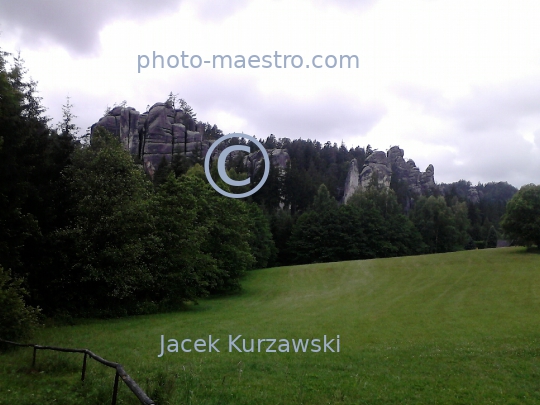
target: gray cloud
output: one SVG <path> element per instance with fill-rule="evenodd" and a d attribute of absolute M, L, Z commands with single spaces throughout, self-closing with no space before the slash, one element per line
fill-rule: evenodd
<path fill-rule="evenodd" d="M 531 144 L 511 131 L 500 130 L 487 133 L 463 134 L 455 138 L 455 145 L 459 151 L 457 156 L 449 155 L 447 159 L 440 159 L 436 167 L 437 180 L 447 182 L 465 179 L 473 182 L 506 181 L 517 186 L 532 182 L 540 182 L 538 175 L 540 171 L 540 163 L 538 154 L 531 150 Z"/>
<path fill-rule="evenodd" d="M 360 104 L 357 100 L 348 98 L 338 93 L 328 93 L 308 99 L 296 100 L 292 95 L 280 94 L 265 95 L 258 91 L 255 83 L 244 77 L 236 80 L 226 80 L 210 79 L 206 80 L 204 89 L 199 88 L 196 92 L 184 87 L 187 93 L 193 93 L 193 103 L 203 106 L 207 111 L 218 109 L 235 115 L 244 119 L 257 130 L 256 136 L 266 137 L 271 133 L 279 137 L 299 138 L 317 140 L 324 142 L 330 139 L 345 139 L 351 136 L 362 136 L 377 124 L 386 112 L 383 106 L 374 104 Z M 200 113 L 198 117 L 205 120 L 204 114 Z"/>
<path fill-rule="evenodd" d="M 515 129 L 522 119 L 533 116 L 540 116 L 540 107 L 538 100 L 540 93 L 540 78 L 532 78 L 527 80 L 523 80 L 502 84 L 498 86 L 483 87 L 477 86 L 471 89 L 470 94 L 452 102 L 443 98 L 439 92 L 429 89 L 407 86 L 402 86 L 396 89 L 397 94 L 410 101 L 420 104 L 426 112 L 451 119 L 464 131 L 486 131 L 504 129 Z"/>
<path fill-rule="evenodd" d="M 525 139 L 520 131 L 524 123 L 540 120 L 540 106 L 537 101 L 540 96 L 540 81 L 536 78 L 526 79 L 490 87 L 474 87 L 467 96 L 451 101 L 444 98 L 438 93 L 432 90 L 409 87 L 401 87 L 397 91 L 400 96 L 421 106 L 425 112 L 452 124 L 452 129 L 433 143 L 453 145 L 459 151 L 457 156 L 449 155 L 447 160 L 441 159 L 436 171 L 445 175 L 438 180 L 447 182 L 462 179 L 485 182 L 492 181 L 507 181 L 517 186 L 529 183 L 540 183 L 540 128 L 534 132 L 535 147 Z"/>
<path fill-rule="evenodd" d="M 237 11 L 244 7 L 250 0 L 229 0 L 225 1 L 205 0 L 198 0 L 195 4 L 200 18 L 203 22 L 208 19 L 212 21 L 221 20 L 233 14 Z"/>
<path fill-rule="evenodd" d="M 19 37 L 24 44 L 32 46 L 38 46 L 50 42 L 59 44 L 75 55 L 97 54 L 99 50 L 99 31 L 109 23 L 118 20 L 131 19 L 140 21 L 176 11 L 183 0 L 161 0 L 157 2 L 153 2 L 146 0 L 94 0 L 90 1 L 52 0 L 45 1 L 39 0 L 5 0 L 0 2 L 0 32 L 7 32 L 12 33 Z M 228 17 L 246 6 L 250 0 L 231 0 L 225 1 L 203 0 L 195 0 L 193 4 L 202 20 L 218 21 Z M 315 5 L 324 6 L 333 5 L 351 10 L 364 10 L 372 6 L 378 0 L 312 0 Z"/>
<path fill-rule="evenodd" d="M 375 104 L 360 104 L 357 100 L 345 97 L 337 93 L 328 93 L 308 99 L 295 99 L 294 93 L 265 95 L 258 89 L 254 78 L 243 76 L 200 76 L 200 72 L 193 72 L 173 81 L 169 80 L 145 82 L 139 83 L 136 93 L 125 94 L 126 88 L 120 84 L 108 93 L 117 95 L 115 99 L 107 99 L 103 96 L 96 97 L 80 92 L 70 92 L 75 109 L 74 113 L 78 116 L 77 124 L 85 129 L 100 119 L 106 106 L 127 99 L 128 104 L 141 112 L 145 111 L 147 105 L 163 102 L 171 91 L 187 101 L 197 113 L 197 119 L 216 125 L 226 131 L 242 131 L 249 133 L 247 128 L 224 128 L 223 124 L 212 117 L 218 110 L 243 119 L 248 123 L 251 134 L 260 137 L 266 137 L 272 133 L 278 137 L 299 138 L 317 140 L 323 143 L 329 140 L 345 140 L 348 146 L 347 138 L 363 136 L 381 120 L 386 112 L 383 106 Z M 44 100 L 51 109 L 50 113 L 55 116 L 55 123 L 60 117 L 60 107 L 65 101 L 65 94 L 57 92 Z"/>
<path fill-rule="evenodd" d="M 524 82 L 508 84 L 495 89 L 477 88 L 472 91 L 471 95 L 449 110 L 450 114 L 457 118 L 463 128 L 474 131 L 491 130 L 503 128 L 506 129 L 515 129 L 520 120 L 528 116 L 535 115 L 540 115 L 540 107 L 538 104 L 538 98 L 540 95 L 540 83 L 538 81 L 531 83 Z"/>
<path fill-rule="evenodd" d="M 51 41 L 60 44 L 73 53 L 78 55 L 98 52 L 99 43 L 98 33 L 106 24 L 115 20 L 128 19 L 134 19 L 139 20 L 158 16 L 164 13 L 174 11 L 179 4 L 181 0 L 161 0 L 157 2 L 152 2 L 145 0 L 117 0 L 113 1 L 101 0 L 86 1 L 58 0 L 45 1 L 37 0 L 0 1 L 0 30 L 14 32 L 19 35 L 25 44 L 38 45 Z"/>

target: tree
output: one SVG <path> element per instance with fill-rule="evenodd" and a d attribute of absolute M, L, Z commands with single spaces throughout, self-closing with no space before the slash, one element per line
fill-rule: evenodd
<path fill-rule="evenodd" d="M 309 211 L 302 214 L 294 225 L 289 243 L 293 262 L 298 264 L 363 259 L 377 257 L 370 244 L 369 236 L 365 230 L 365 218 L 362 211 L 356 207 L 349 205 L 344 205 L 336 209 L 329 210 L 323 213 L 315 211 Z"/>
<path fill-rule="evenodd" d="M 274 263 L 277 252 L 270 228 L 269 220 L 262 210 L 257 204 L 251 203 L 253 204 L 248 204 L 248 208 L 250 220 L 250 238 L 249 242 L 251 253 L 255 259 L 254 268 L 259 269 L 267 267 L 269 263 Z"/>
<path fill-rule="evenodd" d="M 338 207 L 336 201 L 330 196 L 326 187 L 322 184 L 315 198 L 311 210 L 302 214 L 294 225 L 289 243 L 293 259 L 297 264 L 306 263 L 363 259 L 409 255 L 421 253 L 424 249 L 421 236 L 410 220 L 403 214 L 393 191 L 374 187 L 364 192 L 358 192 L 349 199 L 347 204 Z"/>
<path fill-rule="evenodd" d="M 280 208 L 280 204 L 282 203 L 283 177 L 279 168 L 274 163 L 272 157 L 272 151 L 269 155 L 270 161 L 270 166 L 268 178 L 263 186 L 250 198 L 267 212 L 274 212 Z M 252 185 L 258 184 L 261 180 L 265 170 L 266 162 L 262 160 L 261 164 L 252 181 Z"/>
<path fill-rule="evenodd" d="M 167 160 L 165 156 L 163 156 L 154 174 L 153 178 L 153 182 L 156 187 L 158 187 L 163 183 L 166 181 L 169 176 L 170 173 L 173 172 L 172 166 Z"/>
<path fill-rule="evenodd" d="M 447 206 L 444 197 L 438 197 L 431 196 L 428 198 L 422 197 L 417 201 L 415 206 L 411 213 L 411 218 L 414 224 L 422 236 L 424 242 L 427 246 L 427 253 L 438 253 L 452 251 L 456 250 L 460 247 L 464 247 L 462 236 L 456 227 L 456 222 L 453 214 L 451 208 Z"/>
<path fill-rule="evenodd" d="M 49 144 L 49 132 L 47 125 L 48 118 L 43 115 L 45 110 L 41 105 L 41 98 L 37 96 L 36 82 L 25 78 L 27 72 L 23 65 L 23 60 L 18 56 L 14 58 L 10 68 L 6 59 L 10 54 L 0 50 L 0 142 L 2 146 L 0 150 L 0 256 L 1 264 L 10 269 L 17 276 L 24 276 L 26 272 L 22 251 L 29 238 L 39 236 L 40 228 L 33 211 L 40 207 L 31 202 L 39 199 L 37 195 L 40 185 L 37 179 L 42 172 L 44 160 L 43 155 Z"/>
<path fill-rule="evenodd" d="M 485 243 L 486 248 L 495 248 L 497 247 L 497 243 L 498 237 L 497 232 L 494 226 L 491 226 Z"/>
<path fill-rule="evenodd" d="M 319 188 L 311 210 L 302 214 L 293 227 L 289 242 L 291 254 L 294 262 L 299 264 L 347 260 L 363 258 L 360 252 L 364 250 L 366 239 L 361 224 L 362 219 L 358 210 L 354 210 L 351 206 L 344 206 L 338 210 L 337 203 L 330 195 L 326 187 L 323 183 Z"/>
<path fill-rule="evenodd" d="M 128 312 L 133 308 L 137 292 L 151 282 L 151 275 L 144 257 L 153 231 L 153 222 L 148 208 L 152 186 L 141 169 L 135 165 L 130 155 L 122 146 L 117 138 L 102 128 L 98 128 L 94 133 L 90 146 L 74 152 L 72 165 L 65 169 L 67 191 L 74 202 L 70 214 L 72 219 L 68 225 L 57 232 L 56 236 L 64 248 L 57 254 L 64 253 L 66 265 L 51 272 L 51 278 L 59 290 L 56 294 L 63 294 L 61 305 L 71 306 L 88 314 L 101 315 L 120 314 L 124 311 Z"/>
<path fill-rule="evenodd" d="M 370 156 L 375 150 L 376 152 L 376 148 L 374 151 L 371 146 L 371 145 L 368 144 L 365 151 L 366 151 L 365 154 L 366 158 Z"/>
<path fill-rule="evenodd" d="M 302 212 L 310 206 L 317 191 L 316 179 L 309 175 L 307 170 L 291 163 L 287 167 L 285 173 L 285 178 L 283 184 L 284 201 L 286 206 L 289 206 L 293 215 L 298 212 Z"/>
<path fill-rule="evenodd" d="M 401 256 L 421 253 L 425 246 L 419 233 L 409 218 L 402 213 L 402 209 L 394 192 L 388 189 L 372 187 L 366 191 L 356 193 L 349 199 L 347 204 L 360 210 L 362 221 L 362 227 L 368 239 L 366 246 L 367 252 L 375 257 L 384 257 Z"/>
<path fill-rule="evenodd" d="M 7 62 L 8 53 L 0 51 L 0 158 L 0 260 L 2 265 L 10 270 L 14 279 L 23 280 L 24 285 L 29 294 L 25 297 L 30 304 L 34 305 L 41 300 L 48 286 L 48 273 L 56 269 L 57 246 L 53 235 L 57 229 L 66 225 L 66 213 L 69 208 L 68 198 L 61 176 L 61 171 L 70 164 L 70 156 L 77 144 L 69 134 L 62 135 L 50 130 L 47 124 L 50 119 L 44 115 L 45 109 L 41 104 L 41 98 L 37 96 L 37 83 L 25 77 L 27 73 L 20 56 L 14 57 L 10 68 Z"/>
<path fill-rule="evenodd" d="M 194 301 L 199 297 L 208 295 L 210 289 L 217 287 L 219 275 L 215 260 L 209 254 L 202 251 L 202 245 L 208 237 L 209 229 L 200 223 L 203 214 L 201 201 L 208 199 L 208 194 L 197 192 L 198 184 L 197 179 L 183 178 L 177 179 L 172 172 L 168 176 L 158 189 L 151 205 L 151 210 L 155 218 L 155 228 L 153 248 L 149 252 L 149 261 L 152 271 L 152 283 L 148 286 L 147 299 L 164 304 L 176 304 L 185 301 Z"/>
<path fill-rule="evenodd" d="M 294 263 L 301 264 L 337 261 L 342 260 L 342 240 L 341 236 L 342 230 L 337 210 L 331 210 L 324 212 L 308 211 L 303 213 L 294 224 L 289 241 L 289 247 Z"/>
<path fill-rule="evenodd" d="M 327 212 L 332 210 L 336 210 L 338 207 L 337 202 L 330 194 L 326 185 L 322 184 L 319 187 L 318 191 L 314 198 L 313 205 L 312 207 L 314 211 L 323 215 Z"/>
<path fill-rule="evenodd" d="M 459 247 L 463 247 L 466 245 L 470 238 L 468 231 L 471 227 L 471 223 L 468 217 L 468 210 L 466 202 L 458 202 L 455 199 L 451 208 L 457 234 L 457 244 Z"/>
<path fill-rule="evenodd" d="M 293 262 L 292 257 L 294 253 L 290 248 L 289 240 L 293 229 L 294 219 L 289 210 L 285 209 L 279 209 L 270 213 L 271 232 L 277 251 L 277 255 L 274 262 L 269 264 L 272 266 L 282 266 L 294 263 Z"/>
<path fill-rule="evenodd" d="M 411 194 L 408 183 L 405 179 L 401 179 L 399 175 L 398 169 L 394 163 L 392 166 L 392 173 L 391 177 L 390 188 L 395 192 L 397 200 L 402 207 L 405 212 L 407 212 L 410 210 Z"/>
<path fill-rule="evenodd" d="M 521 188 L 512 198 L 508 203 L 506 208 L 506 212 L 502 220 L 501 226 L 506 235 L 517 242 L 528 246 L 535 245 L 540 247 L 540 185 L 529 184 Z"/>
<path fill-rule="evenodd" d="M 197 115 L 194 111 L 192 107 L 182 98 L 181 98 L 178 100 L 179 106 L 183 111 L 185 113 L 190 116 L 193 120 L 195 120 Z"/>
<path fill-rule="evenodd" d="M 222 136 L 223 136 L 223 132 L 215 125 L 216 124 L 212 125 L 208 122 L 204 124 L 204 138 L 210 140 L 216 140 Z"/>
<path fill-rule="evenodd" d="M 78 117 L 72 113 L 73 106 L 70 101 L 70 97 L 67 95 L 67 101 L 62 107 L 63 115 L 63 119 L 57 125 L 57 132 L 64 136 L 70 136 L 74 138 L 77 136 L 78 132 L 81 128 L 76 125 L 76 124 L 72 121 Z"/>
<path fill-rule="evenodd" d="M 236 290 L 240 288 L 240 280 L 246 271 L 253 268 L 255 260 L 250 248 L 251 232 L 251 221 L 246 203 L 238 199 L 229 198 L 221 195 L 211 187 L 206 178 L 204 170 L 200 165 L 194 165 L 186 174 L 179 179 L 183 182 L 190 182 L 193 195 L 197 196 L 198 206 L 198 213 L 196 223 L 208 230 L 207 236 L 201 246 L 202 253 L 208 254 L 215 260 L 219 275 L 216 286 L 210 291 L 214 293 Z M 229 186 L 219 179 L 217 185 L 224 190 L 230 191 Z M 212 170 L 217 170 L 215 164 Z"/>
<path fill-rule="evenodd" d="M 40 155 L 39 170 L 34 170 L 29 179 L 33 192 L 29 194 L 24 205 L 24 210 L 31 213 L 39 225 L 39 232 L 27 238 L 22 249 L 22 256 L 24 260 L 24 270 L 30 302 L 35 305 L 40 304 L 44 309 L 48 306 L 44 299 L 49 293 L 48 285 L 50 278 L 50 273 L 64 265 L 60 260 L 60 255 L 50 254 L 59 250 L 56 232 L 69 224 L 73 203 L 67 190 L 66 180 L 62 175 L 62 171 L 71 164 L 71 158 L 74 150 L 79 148 L 80 144 L 69 134 L 59 134 L 52 130 Z"/>
<path fill-rule="evenodd" d="M 104 112 L 104 116 L 108 115 L 112 109 L 116 108 L 117 107 L 125 108 L 127 106 L 127 102 L 128 101 L 124 100 L 119 103 L 116 102 L 114 103 L 112 108 L 107 105 Z"/>

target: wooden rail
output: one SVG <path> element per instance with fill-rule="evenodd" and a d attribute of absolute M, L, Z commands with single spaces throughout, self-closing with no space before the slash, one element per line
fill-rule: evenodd
<path fill-rule="evenodd" d="M 87 349 L 81 349 L 65 348 L 50 346 L 44 346 L 33 344 L 24 344 L 8 341 L 0 338 L 0 342 L 23 347 L 33 347 L 33 354 L 32 367 L 35 367 L 37 350 L 48 350 L 64 352 L 79 353 L 83 353 L 84 355 L 81 377 L 81 381 L 84 382 L 86 369 L 87 359 L 88 356 L 104 365 L 115 369 L 116 371 L 115 379 L 113 388 L 112 405 L 116 405 L 119 378 L 121 378 L 131 391 L 132 391 L 142 404 L 147 405 L 155 405 L 154 401 L 150 399 L 134 380 L 130 377 L 119 363 L 109 361 L 99 356 Z"/>

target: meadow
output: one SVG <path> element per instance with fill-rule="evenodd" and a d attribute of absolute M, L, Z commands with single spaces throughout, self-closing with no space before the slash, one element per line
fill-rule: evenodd
<path fill-rule="evenodd" d="M 223 405 L 232 404 L 540 404 L 540 254 L 519 248 L 468 251 L 430 255 L 273 268 L 249 272 L 242 283 L 243 291 L 239 294 L 203 300 L 178 312 L 118 319 L 78 321 L 76 325 L 47 327 L 39 330 L 31 342 L 40 344 L 89 349 L 108 360 L 119 362 L 157 404 Z M 32 349 L 20 348 L 0 355 L 0 404 L 103 404 L 110 401 L 115 372 L 89 359 L 85 384 L 79 382 L 83 355 L 38 351 L 35 369 L 31 367 Z M 340 351 L 272 352 L 228 352 L 228 335 L 251 339 L 309 339 L 340 336 Z M 160 357 L 162 335 L 167 339 L 221 339 L 216 345 L 220 352 L 196 352 L 191 341 L 191 352 L 166 352 Z M 124 384 L 120 384 L 118 404 L 139 403 Z"/>

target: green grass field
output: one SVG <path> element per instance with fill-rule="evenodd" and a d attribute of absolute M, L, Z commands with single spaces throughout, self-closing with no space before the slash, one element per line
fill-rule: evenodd
<path fill-rule="evenodd" d="M 238 295 L 205 300 L 181 312 L 103 321 L 90 321 L 74 326 L 52 327 L 40 330 L 33 340 L 38 344 L 88 348 L 107 359 L 119 362 L 158 404 L 525 404 L 540 404 L 540 254 L 527 252 L 520 247 L 387 259 L 331 263 L 260 270 L 249 273 L 243 283 L 244 291 Z M 31 369 L 32 349 L 19 349 L 0 356 L 0 404 L 110 404 L 114 371 L 90 360 L 85 385 L 80 382 L 82 355 L 39 351 L 35 370 Z M 240 335 L 247 339 L 308 339 L 340 336 L 340 352 L 232 353 L 228 352 L 228 335 Z M 168 340 L 219 338 L 220 353 L 166 353 L 159 359 L 161 334 Z M 118 404 L 136 404 L 138 400 L 121 384 Z"/>

